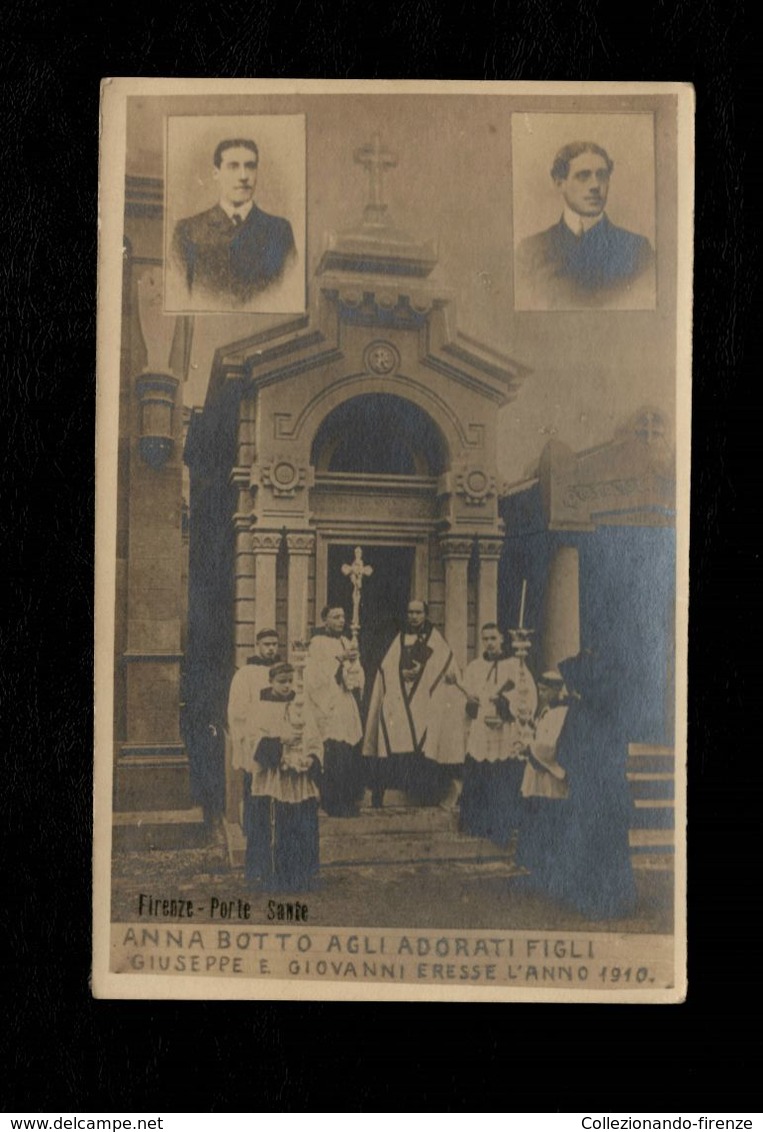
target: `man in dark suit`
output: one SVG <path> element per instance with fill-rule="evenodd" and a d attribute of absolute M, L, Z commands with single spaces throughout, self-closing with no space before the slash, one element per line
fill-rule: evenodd
<path fill-rule="evenodd" d="M 628 308 L 654 294 L 654 252 L 648 239 L 612 224 L 605 212 L 613 163 L 604 148 L 590 142 L 575 142 L 563 147 L 556 157 L 550 174 L 564 202 L 563 216 L 554 226 L 523 241 L 519 246 L 517 258 L 518 296 L 522 305 L 543 309 L 615 306 Z"/>
<path fill-rule="evenodd" d="M 181 270 L 190 296 L 207 295 L 218 305 L 222 300 L 234 308 L 245 306 L 259 293 L 279 281 L 288 265 L 297 257 L 291 224 L 286 219 L 268 214 L 257 207 L 253 200 L 257 180 L 258 148 L 251 139 L 235 138 L 221 141 L 215 148 L 213 176 L 219 187 L 219 203 L 210 209 L 179 222 L 174 231 L 172 249 L 177 268 Z"/>

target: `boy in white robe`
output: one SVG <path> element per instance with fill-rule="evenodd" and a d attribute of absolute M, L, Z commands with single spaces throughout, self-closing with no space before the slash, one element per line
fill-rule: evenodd
<path fill-rule="evenodd" d="M 564 699 L 564 680 L 556 670 L 544 673 L 538 680 L 539 699 L 533 737 L 528 748 L 528 760 L 525 767 L 521 790 L 523 798 L 536 798 L 563 799 L 568 796 L 568 785 L 566 772 L 557 761 L 557 746 L 567 716 L 568 706 Z"/>
<path fill-rule="evenodd" d="M 533 735 L 526 751 L 527 757 L 522 785 L 522 819 L 516 862 L 530 873 L 524 882 L 531 888 L 543 890 L 558 871 L 566 852 L 562 834 L 568 809 L 569 784 L 566 772 L 557 760 L 557 751 L 568 715 L 569 701 L 564 679 L 556 669 L 544 673 L 538 680 L 539 699 Z"/>
<path fill-rule="evenodd" d="M 234 675 L 231 685 L 228 703 L 228 728 L 231 744 L 231 764 L 234 769 L 251 770 L 250 761 L 253 748 L 252 742 L 256 734 L 256 722 L 262 690 L 269 686 L 269 670 L 280 661 L 278 654 L 278 637 L 275 629 L 263 629 L 256 635 L 256 651 Z"/>
<path fill-rule="evenodd" d="M 310 643 L 305 670 L 305 692 L 311 721 L 323 745 L 323 773 L 321 783 L 321 806 L 327 814 L 340 817 L 357 816 L 364 789 L 362 760 L 360 753 L 362 727 L 358 700 L 364 689 L 365 679 L 356 644 L 344 635 L 345 613 L 340 607 L 325 607 L 322 612 L 323 628 L 317 630 Z"/>
<path fill-rule="evenodd" d="M 487 623 L 481 629 L 482 656 L 473 660 L 466 668 L 463 687 L 468 696 L 466 703 L 468 730 L 458 829 L 465 833 L 489 839 L 504 848 L 508 845 L 519 825 L 520 789 L 525 766 L 525 745 L 524 730 L 517 716 L 516 692 L 522 684 L 525 697 L 536 695 L 531 674 L 520 666 L 518 658 L 505 656 L 503 635 L 495 623 Z"/>
<path fill-rule="evenodd" d="M 256 718 L 256 744 L 250 757 L 251 797 L 246 812 L 247 847 L 245 861 L 245 875 L 248 886 L 255 891 L 280 892 L 304 892 L 313 887 L 319 868 L 318 808 L 320 765 L 319 746 L 307 739 L 308 732 L 295 704 L 294 669 L 289 664 L 279 664 L 270 669 L 268 687 L 262 690 Z"/>

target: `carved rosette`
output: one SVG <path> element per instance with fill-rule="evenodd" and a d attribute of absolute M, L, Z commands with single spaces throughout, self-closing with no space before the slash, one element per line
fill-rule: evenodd
<path fill-rule="evenodd" d="M 385 376 L 393 373 L 399 368 L 400 362 L 398 351 L 391 343 L 384 341 L 375 341 L 368 346 L 364 353 L 364 364 L 367 371 L 380 376 Z"/>
<path fill-rule="evenodd" d="M 271 489 L 276 498 L 293 498 L 297 492 L 308 486 L 308 468 L 296 464 L 292 459 L 281 456 L 277 456 L 257 469 L 253 469 L 252 482 L 257 483 L 257 471 L 259 471 L 259 481 L 262 486 Z"/>
<path fill-rule="evenodd" d="M 462 559 L 467 559 L 471 557 L 473 546 L 473 539 L 469 537 L 457 536 L 447 536 L 439 539 L 439 544 L 441 555 L 443 559 L 455 558 Z"/>
<path fill-rule="evenodd" d="M 286 543 L 289 555 L 308 556 L 313 554 L 315 546 L 315 536 L 311 533 L 300 533 L 286 534 Z"/>
<path fill-rule="evenodd" d="M 467 505 L 479 507 L 485 506 L 488 501 L 496 495 L 496 478 L 478 467 L 473 467 L 458 473 L 456 477 L 456 494 L 463 498 Z"/>
<path fill-rule="evenodd" d="M 256 554 L 271 555 L 276 555 L 280 548 L 282 537 L 281 532 L 254 532 L 252 535 L 252 549 Z"/>

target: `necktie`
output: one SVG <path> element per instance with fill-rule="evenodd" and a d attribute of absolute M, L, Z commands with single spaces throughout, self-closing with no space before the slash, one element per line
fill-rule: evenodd
<path fill-rule="evenodd" d="M 243 223 L 242 217 L 238 214 L 234 213 L 231 218 L 233 223 L 236 228 L 240 227 Z"/>

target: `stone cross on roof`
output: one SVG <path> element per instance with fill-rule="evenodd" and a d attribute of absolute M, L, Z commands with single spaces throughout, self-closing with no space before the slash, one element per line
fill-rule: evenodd
<path fill-rule="evenodd" d="M 355 162 L 364 166 L 369 175 L 369 200 L 366 211 L 381 212 L 387 207 L 383 201 L 383 177 L 385 170 L 397 166 L 398 162 L 398 156 L 382 147 L 379 133 L 374 133 L 371 141 L 355 151 L 354 158 Z"/>
<path fill-rule="evenodd" d="M 635 431 L 635 435 L 645 440 L 647 444 L 651 444 L 656 439 L 662 439 L 665 435 L 665 430 L 664 423 L 659 414 L 649 411 L 645 411 L 639 418 L 637 422 L 638 426 Z"/>

